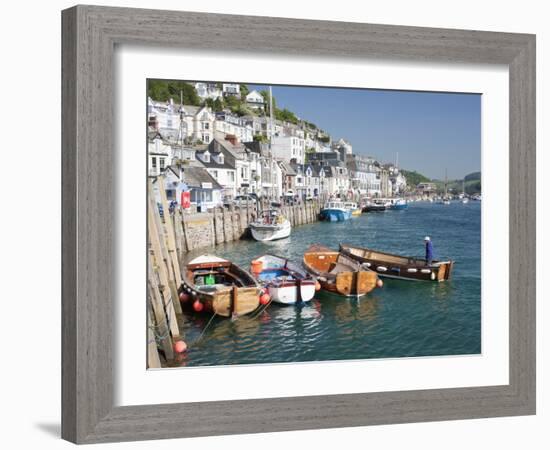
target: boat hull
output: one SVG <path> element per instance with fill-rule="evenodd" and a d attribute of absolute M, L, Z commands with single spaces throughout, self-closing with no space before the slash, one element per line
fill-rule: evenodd
<path fill-rule="evenodd" d="M 285 258 L 268 254 L 255 259 L 254 261 L 261 264 L 262 270 L 255 275 L 257 279 L 267 290 L 273 302 L 283 304 L 292 304 L 311 301 L 315 294 L 316 280 L 303 269 L 300 265 Z"/>
<path fill-rule="evenodd" d="M 315 294 L 315 281 L 303 281 L 303 283 L 291 282 L 279 285 L 270 285 L 267 289 L 272 301 L 276 303 L 289 305 L 301 302 L 308 302 L 312 300 Z"/>
<path fill-rule="evenodd" d="M 255 240 L 262 242 L 266 242 L 271 241 L 282 239 L 289 237 L 291 233 L 291 224 L 287 219 L 283 224 L 279 225 L 259 225 L 251 224 L 250 228 L 252 236 Z"/>
<path fill-rule="evenodd" d="M 322 290 L 336 294 L 349 297 L 359 297 L 367 294 L 377 287 L 378 278 L 376 273 L 367 269 L 363 269 L 357 262 L 340 253 L 321 246 L 313 246 L 304 253 L 303 264 L 307 271 L 316 277 L 320 284 Z"/>
<path fill-rule="evenodd" d="M 432 261 L 432 265 L 428 265 L 426 261 L 415 258 L 380 252 L 366 248 L 354 247 L 341 244 L 340 251 L 363 266 L 375 272 L 381 277 L 413 281 L 418 281 L 439 282 L 449 280 L 451 277 L 454 261 Z"/>
<path fill-rule="evenodd" d="M 368 205 L 363 208 L 363 212 L 383 212 L 387 209 L 385 205 Z"/>
<path fill-rule="evenodd" d="M 261 288 L 252 275 L 229 261 L 209 255 L 204 255 L 187 263 L 185 272 L 182 277 L 182 283 L 178 290 L 181 305 L 182 309 L 199 313 L 214 313 L 223 317 L 235 317 L 248 314 L 256 310 L 260 305 Z M 200 304 L 200 310 L 196 309 L 197 303 Z"/>
<path fill-rule="evenodd" d="M 322 209 L 321 215 L 323 219 L 331 222 L 344 221 L 350 219 L 352 213 L 348 210 L 332 209 Z"/>

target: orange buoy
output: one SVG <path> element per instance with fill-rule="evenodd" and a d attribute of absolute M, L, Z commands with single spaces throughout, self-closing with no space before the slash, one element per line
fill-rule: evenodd
<path fill-rule="evenodd" d="M 376 285 L 378 288 L 382 288 L 384 283 L 383 282 L 381 279 L 379 279 L 376 281 Z"/>
<path fill-rule="evenodd" d="M 193 304 L 193 308 L 196 312 L 200 312 L 202 311 L 204 307 L 203 303 L 202 303 L 198 300 L 196 300 Z"/>
<path fill-rule="evenodd" d="M 256 275 L 260 274 L 263 270 L 263 262 L 258 260 L 253 260 L 251 263 L 251 272 Z"/>
<path fill-rule="evenodd" d="M 321 286 L 319 282 L 317 280 L 315 283 L 315 290 L 318 291 L 321 289 Z"/>
<path fill-rule="evenodd" d="M 182 353 L 186 351 L 187 349 L 187 345 L 184 341 L 180 340 L 179 340 L 174 343 L 174 351 L 178 353 Z"/>
<path fill-rule="evenodd" d="M 269 303 L 270 299 L 270 295 L 266 293 L 265 293 L 261 295 L 260 296 L 259 301 L 261 305 L 266 305 Z"/>

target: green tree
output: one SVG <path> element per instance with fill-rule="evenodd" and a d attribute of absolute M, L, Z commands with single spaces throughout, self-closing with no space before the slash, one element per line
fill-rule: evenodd
<path fill-rule="evenodd" d="M 240 90 L 241 98 L 244 102 L 246 96 L 250 93 L 248 86 L 244 84 L 240 84 Z"/>
<path fill-rule="evenodd" d="M 407 185 L 410 186 L 416 186 L 420 183 L 426 182 L 430 182 L 431 180 L 422 174 L 419 173 L 415 171 L 409 171 L 401 169 L 400 170 L 400 171 L 405 177 L 407 181 Z"/>
<path fill-rule="evenodd" d="M 269 91 L 267 90 L 261 90 L 260 93 L 264 99 L 264 102 L 266 106 L 265 109 L 266 114 L 269 115 L 270 113 Z M 274 113 L 274 117 L 275 116 L 277 109 L 276 104 L 276 100 L 274 96 L 272 96 L 272 101 Z"/>
<path fill-rule="evenodd" d="M 201 102 L 193 85 L 182 81 L 168 80 L 158 80 L 154 79 L 148 81 L 148 96 L 157 101 L 168 101 L 172 98 L 175 103 L 179 103 L 181 94 L 182 96 L 183 104 L 188 105 L 199 106 Z"/>
<path fill-rule="evenodd" d="M 285 108 L 281 110 L 274 108 L 275 116 L 276 119 L 283 121 L 289 122 L 294 124 L 298 124 L 298 119 L 293 112 Z"/>
<path fill-rule="evenodd" d="M 267 143 L 268 141 L 268 137 L 262 134 L 257 134 L 253 136 L 253 140 L 254 142 Z"/>

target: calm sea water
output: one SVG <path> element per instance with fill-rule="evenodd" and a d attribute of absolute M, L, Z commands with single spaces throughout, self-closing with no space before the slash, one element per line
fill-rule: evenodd
<path fill-rule="evenodd" d="M 190 349 L 175 362 L 178 366 L 199 366 L 400 357 L 475 354 L 481 352 L 481 305 L 480 220 L 481 204 L 476 202 L 441 205 L 419 202 L 410 204 L 407 210 L 365 214 L 346 222 L 331 223 L 321 222 L 294 228 L 289 239 L 268 243 L 245 240 L 202 250 L 201 253 L 215 253 L 249 269 L 251 259 L 268 252 L 300 260 L 305 249 L 313 243 L 320 243 L 336 249 L 340 241 L 411 256 L 424 254 L 423 236 L 431 235 L 436 258 L 452 258 L 455 262 L 452 280 L 444 283 L 428 283 L 384 279 L 384 286 L 359 299 L 351 299 L 320 292 L 313 301 L 301 306 L 281 306 L 273 303 L 261 314 L 245 316 L 235 320 L 215 318 L 209 323 L 210 316 L 185 315 L 180 323 Z"/>

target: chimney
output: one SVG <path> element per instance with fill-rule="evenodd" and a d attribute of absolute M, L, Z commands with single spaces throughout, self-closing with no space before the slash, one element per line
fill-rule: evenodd
<path fill-rule="evenodd" d="M 236 135 L 232 134 L 226 134 L 225 139 L 230 142 L 233 146 L 237 146 L 239 143 L 238 137 Z"/>

